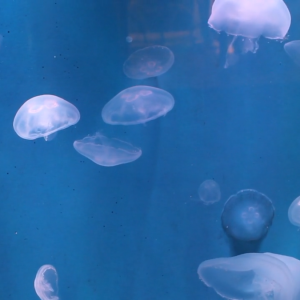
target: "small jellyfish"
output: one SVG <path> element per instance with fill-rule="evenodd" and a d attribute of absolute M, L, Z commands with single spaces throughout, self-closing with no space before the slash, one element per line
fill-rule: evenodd
<path fill-rule="evenodd" d="M 265 299 L 288 300 L 298 300 L 300 295 L 300 261 L 292 257 L 269 253 L 248 253 L 233 257 L 225 258 L 218 258 L 205 261 L 200 264 L 198 268 L 198 274 L 201 281 L 206 285 L 213 288 L 220 296 L 227 299 L 242 300 L 246 299 L 251 300 Z"/>
<path fill-rule="evenodd" d="M 34 287 L 37 294 L 41 300 L 59 300 L 58 293 L 58 277 L 56 269 L 51 265 L 42 265 L 44 266 L 40 267 L 36 275 L 34 282 Z"/>
<path fill-rule="evenodd" d="M 156 77 L 162 75 L 170 69 L 174 62 L 174 55 L 172 51 L 168 48 L 163 46 L 155 46 L 147 47 L 143 49 L 138 50 L 131 55 L 125 62 L 123 66 L 123 70 L 126 76 L 133 79 L 143 79 L 151 77 Z"/>
<path fill-rule="evenodd" d="M 110 139 L 106 137 L 99 133 L 94 134 L 96 135 L 87 136 L 81 140 L 74 141 L 73 145 L 77 152 L 91 160 L 95 163 L 99 165 L 109 167 L 132 162 L 139 158 L 142 153 L 141 149 L 135 147 L 128 143 L 114 138 Z"/>
<path fill-rule="evenodd" d="M 241 51 L 240 49 L 241 54 L 245 53 L 249 51 L 255 53 L 259 47 L 257 42 L 260 36 L 270 39 L 283 39 L 286 35 L 289 29 L 291 21 L 291 15 L 285 3 L 281 0 L 267 0 L 263 1 L 259 0 L 217 0 L 213 3 L 211 16 L 208 21 L 209 26 L 218 32 L 224 31 L 228 34 L 233 36 L 233 40 L 228 49 L 225 67 L 228 67 L 231 63 L 234 46 L 233 45 L 238 37 L 240 37 L 245 41 L 244 46 Z"/>
<path fill-rule="evenodd" d="M 221 218 L 224 231 L 231 237 L 237 240 L 244 241 L 255 241 L 264 237 L 267 233 L 270 226 L 271 226 L 274 215 L 274 208 L 272 202 L 268 197 L 261 193 L 251 189 L 246 189 L 238 192 L 237 194 L 230 196 L 224 206 Z"/>
<path fill-rule="evenodd" d="M 16 114 L 13 122 L 13 126 L 16 133 L 22 138 L 30 140 L 33 140 L 37 138 L 43 137 L 46 141 L 54 138 L 53 134 L 59 131 L 77 123 L 80 118 L 80 114 L 78 110 L 75 106 L 63 99 L 53 95 L 41 95 L 32 98 L 25 102 L 20 108 Z"/>
<path fill-rule="evenodd" d="M 296 64 L 300 66 L 300 40 L 297 40 L 289 42 L 284 45 L 284 49 L 285 51 Z"/>
<path fill-rule="evenodd" d="M 288 210 L 288 217 L 290 222 L 294 225 L 298 227 L 300 227 L 300 196 L 299 196 L 292 202 Z"/>
<path fill-rule="evenodd" d="M 133 86 L 122 91 L 109 101 L 102 109 L 102 118 L 104 122 L 113 125 L 130 125 L 141 124 L 165 115 L 174 107 L 174 99 L 172 95 L 164 90 L 148 86 Z"/>
<path fill-rule="evenodd" d="M 198 194 L 200 199 L 205 205 L 209 205 L 219 201 L 221 197 L 221 194 L 220 189 L 218 183 L 213 180 L 204 180 L 206 181 L 202 182 L 198 190 Z"/>

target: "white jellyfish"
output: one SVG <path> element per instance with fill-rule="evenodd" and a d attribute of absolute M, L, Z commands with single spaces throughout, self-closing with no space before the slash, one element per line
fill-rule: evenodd
<path fill-rule="evenodd" d="M 42 137 L 49 141 L 55 137 L 54 133 L 77 123 L 80 118 L 80 114 L 77 108 L 72 104 L 63 99 L 53 95 L 41 95 L 32 98 L 25 102 L 20 108 L 16 114 L 13 123 L 14 131 L 22 138 L 30 140 Z"/>
<path fill-rule="evenodd" d="M 56 269 L 51 265 L 42 265 L 44 266 L 40 267 L 36 275 L 34 282 L 34 287 L 37 294 L 41 300 L 59 300 L 58 293 L 58 277 Z"/>
<path fill-rule="evenodd" d="M 102 109 L 102 117 L 104 122 L 113 125 L 132 125 L 144 123 L 167 114 L 174 106 L 174 99 L 172 95 L 164 90 L 148 86 L 136 86 L 129 88 L 122 91 L 109 101 Z"/>
<path fill-rule="evenodd" d="M 288 210 L 288 217 L 290 222 L 294 225 L 298 227 L 300 227 L 300 196 L 299 196 L 292 202 Z"/>
<path fill-rule="evenodd" d="M 237 194 L 231 195 L 224 205 L 223 211 L 221 217 L 223 229 L 229 236 L 237 240 L 244 241 L 255 241 L 263 238 L 268 232 L 273 220 L 275 211 L 271 200 L 265 195 L 255 190 L 250 189 L 240 190 Z"/>
<path fill-rule="evenodd" d="M 80 140 L 74 141 L 73 145 L 77 152 L 91 160 L 97 164 L 103 166 L 109 167 L 132 162 L 140 157 L 142 153 L 141 149 L 135 147 L 128 143 L 114 138 L 110 139 L 104 136 L 100 133 L 96 133 L 95 135 L 88 136 Z"/>
<path fill-rule="evenodd" d="M 248 253 L 233 257 L 212 259 L 202 262 L 198 268 L 198 275 L 205 285 L 212 288 L 222 297 L 227 299 L 242 300 L 246 299 L 249 300 L 267 299 L 282 300 L 298 300 L 300 296 L 300 261 L 292 257 L 285 256 L 271 253 Z"/>
<path fill-rule="evenodd" d="M 297 40 L 289 42 L 284 45 L 284 49 L 285 51 L 296 64 L 300 66 L 300 40 Z"/>
<path fill-rule="evenodd" d="M 234 36 L 233 40 L 228 48 L 227 59 L 224 67 L 228 67 L 231 63 L 231 59 L 230 55 L 234 52 L 234 43 L 238 36 L 243 37 L 243 44 L 241 52 L 245 53 L 249 51 L 255 53 L 259 47 L 257 42 L 260 36 L 270 39 L 283 39 L 286 35 L 289 29 L 291 21 L 290 13 L 285 3 L 281 0 L 216 0 L 212 7 L 212 12 L 208 22 L 209 26 L 218 32 L 223 31 L 230 35 Z"/>
<path fill-rule="evenodd" d="M 174 54 L 168 47 L 162 46 L 157 45 L 148 47 L 138 50 L 131 55 L 125 62 L 123 66 L 123 70 L 126 76 L 130 78 L 137 79 L 144 79 L 150 77 L 154 77 L 162 75 L 170 69 L 174 62 Z"/>
<path fill-rule="evenodd" d="M 220 187 L 219 187 L 218 183 L 213 180 L 204 180 L 206 181 L 202 182 L 198 190 L 198 194 L 201 201 L 203 203 L 206 205 L 209 205 L 219 201 L 221 197 Z"/>

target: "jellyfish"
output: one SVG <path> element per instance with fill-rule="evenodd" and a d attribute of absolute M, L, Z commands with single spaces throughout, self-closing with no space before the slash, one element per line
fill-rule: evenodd
<path fill-rule="evenodd" d="M 284 45 L 284 49 L 285 51 L 296 64 L 300 66 L 300 40 L 297 40 L 289 42 Z"/>
<path fill-rule="evenodd" d="M 288 300 L 298 300 L 300 295 L 300 261 L 292 257 L 269 253 L 248 253 L 233 257 L 225 258 L 218 258 L 209 260 L 202 262 L 198 268 L 198 274 L 201 281 L 206 285 L 213 288 L 220 296 L 227 299 L 242 300 L 246 299 L 251 300 L 265 299 Z"/>
<path fill-rule="evenodd" d="M 151 77 L 156 77 L 162 75 L 170 69 L 174 62 L 174 55 L 172 51 L 168 48 L 163 46 L 155 46 L 147 47 L 143 49 L 138 50 L 131 55 L 125 62 L 123 66 L 123 70 L 126 76 L 133 79 L 143 79 Z"/>
<path fill-rule="evenodd" d="M 255 241 L 264 237 L 267 233 L 270 226 L 271 226 L 274 215 L 274 208 L 271 200 L 263 194 L 255 190 L 249 189 L 238 191 L 237 194 L 230 196 L 224 206 L 221 218 L 223 228 L 227 235 L 237 240 L 244 241 Z"/>
<path fill-rule="evenodd" d="M 286 35 L 289 29 L 291 21 L 291 15 L 285 3 L 281 0 L 267 0 L 263 1 L 259 0 L 217 0 L 213 3 L 211 16 L 208 21 L 209 26 L 218 32 L 224 31 L 228 34 L 233 36 L 232 42 L 228 48 L 225 68 L 231 64 L 231 55 L 234 51 L 234 44 L 239 36 L 242 40 L 244 45 L 240 51 L 241 54 L 249 52 L 249 51 L 255 53 L 258 48 L 258 40 L 260 36 L 270 39 L 283 39 Z"/>
<path fill-rule="evenodd" d="M 54 266 L 50 265 L 42 265 L 44 266 L 40 267 L 36 275 L 34 282 L 34 287 L 37 294 L 41 300 L 59 300 L 58 293 L 58 277 L 57 272 Z"/>
<path fill-rule="evenodd" d="M 31 140 L 42 137 L 47 141 L 54 138 L 56 132 L 66 128 L 77 123 L 80 118 L 80 114 L 78 110 L 75 106 L 63 99 L 53 95 L 41 95 L 32 98 L 25 102 L 20 108 L 16 114 L 13 123 L 14 130 L 21 138 Z"/>
<path fill-rule="evenodd" d="M 209 205 L 219 201 L 221 197 L 221 194 L 220 189 L 218 183 L 213 180 L 204 180 L 206 181 L 202 182 L 198 190 L 198 194 L 201 201 L 203 203 L 206 205 Z"/>
<path fill-rule="evenodd" d="M 174 99 L 172 95 L 164 90 L 148 86 L 133 86 L 122 91 L 109 101 L 102 109 L 102 117 L 104 122 L 113 125 L 132 125 L 144 123 L 165 115 L 174 107 Z"/>
<path fill-rule="evenodd" d="M 139 158 L 142 153 L 141 149 L 135 147 L 128 143 L 114 138 L 110 139 L 106 137 L 100 133 L 96 133 L 95 135 L 88 136 L 80 140 L 74 141 L 73 145 L 77 152 L 91 160 L 95 163 L 99 165 L 109 167 L 132 162 Z"/>
<path fill-rule="evenodd" d="M 298 227 L 300 227 L 300 196 L 299 196 L 292 202 L 288 210 L 288 217 L 290 222 L 294 225 Z"/>

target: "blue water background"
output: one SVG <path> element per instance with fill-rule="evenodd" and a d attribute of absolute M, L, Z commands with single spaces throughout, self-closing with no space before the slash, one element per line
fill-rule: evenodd
<path fill-rule="evenodd" d="M 300 70 L 283 51 L 283 43 L 261 38 L 259 52 L 242 57 L 237 64 L 227 69 L 223 68 L 229 37 L 215 32 L 207 26 L 211 3 L 207 1 L 181 0 L 168 1 L 100 0 L 49 0 L 37 1 L 3 0 L 0 11 L 0 32 L 3 36 L 0 52 L 0 113 L 1 117 L 0 154 L 0 300 L 38 299 L 33 288 L 33 281 L 38 268 L 45 263 L 56 266 L 59 278 L 59 294 L 61 300 L 89 300 L 222 299 L 199 281 L 196 271 L 199 264 L 206 259 L 231 255 L 227 239 L 221 228 L 220 219 L 223 205 L 227 198 L 241 189 L 252 188 L 264 193 L 273 201 L 276 211 L 273 224 L 259 251 L 290 255 L 300 259 L 300 236 L 296 228 L 289 223 L 287 213 L 288 206 L 300 193 Z M 24 101 L 39 94 L 55 94 L 71 102 L 80 110 L 81 119 L 78 124 L 60 132 L 54 141 L 49 142 L 39 139 L 33 141 L 23 140 L 14 133 L 12 122 L 15 114 Z M 102 123 L 101 112 L 103 105 L 124 88 L 140 84 L 150 85 L 165 89 L 173 95 L 176 101 L 174 109 L 164 117 L 139 126 L 112 126 Z M 112 168 L 100 167 L 73 150 L 73 141 L 98 131 L 110 137 L 117 137 L 142 148 L 143 153 L 140 159 L 132 163 Z M 128 79 L 123 73 L 122 66 L 127 57 L 136 50 L 154 44 L 167 45 L 175 54 L 175 65 L 162 77 L 140 81 Z M 198 202 L 197 188 L 205 179 L 214 179 L 220 184 L 222 200 L 213 206 L 205 206 Z M 288 40 L 299 39 L 300 6 L 294 1 L 286 1 L 293 17 Z M 125 40 L 129 36 L 135 37 L 131 43 Z M 172 38 L 168 38 L 167 32 L 173 32 Z"/>

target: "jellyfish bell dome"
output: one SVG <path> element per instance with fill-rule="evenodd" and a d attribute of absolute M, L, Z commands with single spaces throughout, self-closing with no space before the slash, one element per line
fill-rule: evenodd
<path fill-rule="evenodd" d="M 298 227 L 300 227 L 300 196 L 299 196 L 292 202 L 288 210 L 288 217 L 290 222 L 294 225 Z"/>
<path fill-rule="evenodd" d="M 247 253 L 238 256 L 222 258 L 217 258 L 204 261 L 199 265 L 198 270 L 199 279 L 206 285 L 213 288 L 221 297 L 234 300 L 242 300 L 246 299 L 251 300 L 265 299 L 288 300 L 298 300 L 300 295 L 300 261 L 292 257 L 269 253 Z"/>
<path fill-rule="evenodd" d="M 223 228 L 227 235 L 237 240 L 244 241 L 256 241 L 264 237 L 267 233 L 270 226 L 271 226 L 275 211 L 271 200 L 265 195 L 255 190 L 249 189 L 238 191 L 237 194 L 230 196 L 224 206 L 221 218 Z"/>
<path fill-rule="evenodd" d="M 36 275 L 34 282 L 34 287 L 37 294 L 41 300 L 59 300 L 58 293 L 58 277 L 57 272 L 54 266 L 50 265 L 47 264 L 40 267 Z"/>
<path fill-rule="evenodd" d="M 102 166 L 110 167 L 132 162 L 139 158 L 142 154 L 142 150 L 124 141 L 119 140 L 114 138 L 110 139 L 101 134 L 102 133 L 97 132 L 96 134 L 87 136 L 81 140 L 77 140 L 72 144 L 77 152 L 91 160 L 95 163 Z"/>
<path fill-rule="evenodd" d="M 215 180 L 208 179 L 201 183 L 200 187 L 198 189 L 198 195 L 200 200 L 203 204 L 208 205 L 218 202 L 220 200 L 221 196 L 220 188 L 217 182 L 213 181 Z"/>
<path fill-rule="evenodd" d="M 123 66 L 123 70 L 126 76 L 133 79 L 143 79 L 151 77 L 156 77 L 162 75 L 170 69 L 174 62 L 174 55 L 172 51 L 167 47 L 163 46 L 155 45 L 138 50 L 132 54 L 130 56 L 125 62 Z"/>
<path fill-rule="evenodd" d="M 292 60 L 299 66 L 300 66 L 300 40 L 295 40 L 290 42 L 289 42 L 284 45 L 284 49 L 285 51 Z"/>
<path fill-rule="evenodd" d="M 217 31 L 224 31 L 228 34 L 236 36 L 243 36 L 251 39 L 260 37 L 261 35 L 269 39 L 283 39 L 286 35 L 289 29 L 291 22 L 291 15 L 284 1 L 280 0 L 215 0 L 215 1 L 212 7 L 212 12 L 208 22 L 210 27 Z"/>
<path fill-rule="evenodd" d="M 66 128 L 77 123 L 80 118 L 80 114 L 78 110 L 74 105 L 63 99 L 53 95 L 40 95 L 27 100 L 20 108 L 16 114 L 13 123 L 14 131 L 22 138 L 32 140 L 43 137 L 47 140 L 49 136 L 54 137 L 53 134 L 58 131 Z"/>
<path fill-rule="evenodd" d="M 142 124 L 167 114 L 173 107 L 175 102 L 173 96 L 169 93 L 167 91 L 149 86 L 143 86 L 141 85 L 128 88 L 122 91 L 109 101 L 102 109 L 102 118 L 104 122 L 113 125 L 131 125 Z"/>
<path fill-rule="evenodd" d="M 286 35 L 289 29 L 291 22 L 291 15 L 285 3 L 281 0 L 215 0 L 213 5 L 211 14 L 208 22 L 209 26 L 218 32 L 223 31 L 233 36 L 232 42 L 228 46 L 224 68 L 226 68 L 236 63 L 240 55 L 246 54 L 248 52 L 256 53 L 259 47 L 258 42 L 259 37 L 262 36 L 269 39 L 283 39 Z"/>

